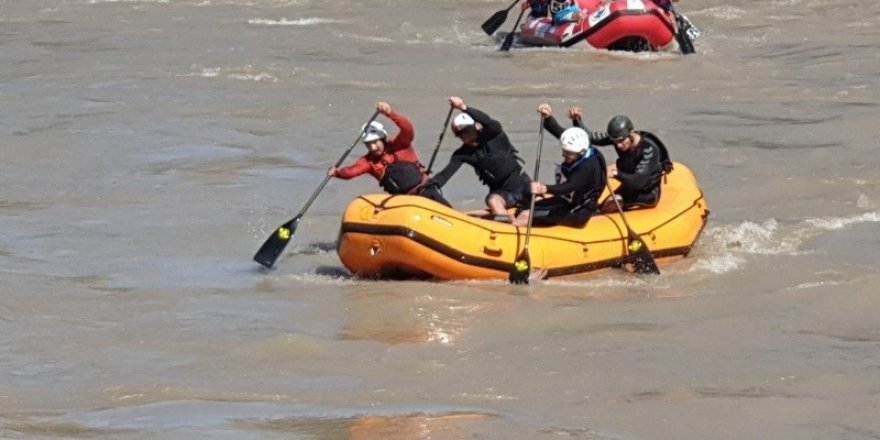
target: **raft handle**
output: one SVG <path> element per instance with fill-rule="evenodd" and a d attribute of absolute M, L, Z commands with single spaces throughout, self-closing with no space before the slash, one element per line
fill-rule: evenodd
<path fill-rule="evenodd" d="M 499 257 L 501 256 L 503 252 L 501 247 L 496 245 L 494 243 L 492 244 L 488 244 L 484 245 L 483 250 L 484 253 L 491 256 L 495 257 Z"/>

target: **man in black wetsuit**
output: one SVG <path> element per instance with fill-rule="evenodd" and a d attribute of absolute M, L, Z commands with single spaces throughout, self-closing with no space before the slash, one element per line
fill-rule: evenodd
<path fill-rule="evenodd" d="M 651 132 L 634 130 L 633 122 L 627 116 L 617 115 L 609 120 L 606 133 L 589 132 L 591 143 L 596 146 L 614 145 L 617 154 L 616 169 L 611 176 L 621 182 L 615 193 L 621 201 L 624 209 L 643 208 L 653 207 L 659 202 L 661 177 L 663 173 L 671 170 L 672 164 L 665 146 L 659 138 Z M 614 201 L 609 198 L 602 207 L 602 212 L 612 212 L 617 211 Z M 581 112 L 579 108 L 573 107 L 568 114 L 576 121 L 580 121 Z"/>
<path fill-rule="evenodd" d="M 606 166 L 603 155 L 590 145 L 588 132 L 580 127 L 573 127 L 564 130 L 551 114 L 551 107 L 547 104 L 541 104 L 537 109 L 544 119 L 544 128 L 553 135 L 560 139 L 563 161 L 556 169 L 556 184 L 548 185 L 538 182 L 531 182 L 531 192 L 535 195 L 551 194 L 555 197 L 541 199 L 535 203 L 535 210 L 532 214 L 528 210 L 522 211 L 517 217 L 513 225 L 522 226 L 527 225 L 529 216 L 533 215 L 532 225 L 540 226 L 561 225 L 575 227 L 583 227 L 598 208 L 598 199 L 605 187 L 606 177 Z"/>
<path fill-rule="evenodd" d="M 492 214 L 499 216 L 507 215 L 507 208 L 526 208 L 530 202 L 529 188 L 530 178 L 523 170 L 516 150 L 504 132 L 500 123 L 481 111 L 466 105 L 460 97 L 449 97 L 450 106 L 461 111 L 451 123 L 452 132 L 462 140 L 462 145 L 454 151 L 447 166 L 432 178 L 433 183 L 442 188 L 463 164 L 470 164 L 483 184 L 487 185 L 490 191 L 485 200 Z"/>

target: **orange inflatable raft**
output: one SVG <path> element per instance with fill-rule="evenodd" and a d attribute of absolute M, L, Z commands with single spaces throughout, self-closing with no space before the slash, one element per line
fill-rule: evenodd
<path fill-rule="evenodd" d="M 471 216 L 419 196 L 394 196 L 387 194 L 369 194 L 358 197 L 350 203 L 343 215 L 337 249 L 338 254 L 344 266 L 357 276 L 381 278 L 431 278 L 445 280 L 478 279 L 507 279 L 516 258 L 522 250 L 526 233 L 526 227 L 517 228 L 510 224 Z M 582 274 L 604 268 L 622 266 L 627 263 L 627 230 L 619 214 L 595 214 L 584 227 L 578 228 L 558 226 L 532 228 L 529 250 L 532 268 L 545 270 L 548 277 Z M 626 218 L 635 232 L 641 236 L 655 258 L 688 255 L 708 219 L 709 210 L 694 175 L 686 166 L 675 162 L 673 170 L 663 176 L 660 200 L 655 208 L 625 211 Z"/>

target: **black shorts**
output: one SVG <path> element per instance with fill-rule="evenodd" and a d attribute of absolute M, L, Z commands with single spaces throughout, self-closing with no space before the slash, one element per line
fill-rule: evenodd
<path fill-rule="evenodd" d="M 493 195 L 499 195 L 505 202 L 505 207 L 509 208 L 528 209 L 531 199 L 531 192 L 530 188 L 531 180 L 527 174 L 522 173 L 517 176 L 510 178 L 499 188 L 490 191 L 485 200 L 488 205 L 489 198 Z"/>

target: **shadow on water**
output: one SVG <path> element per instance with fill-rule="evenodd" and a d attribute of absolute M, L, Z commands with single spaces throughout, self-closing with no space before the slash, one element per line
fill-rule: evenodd
<path fill-rule="evenodd" d="M 340 279 L 357 279 L 349 271 L 342 267 L 336 266 L 320 266 L 315 269 L 315 274 L 321 276 L 330 277 Z"/>

